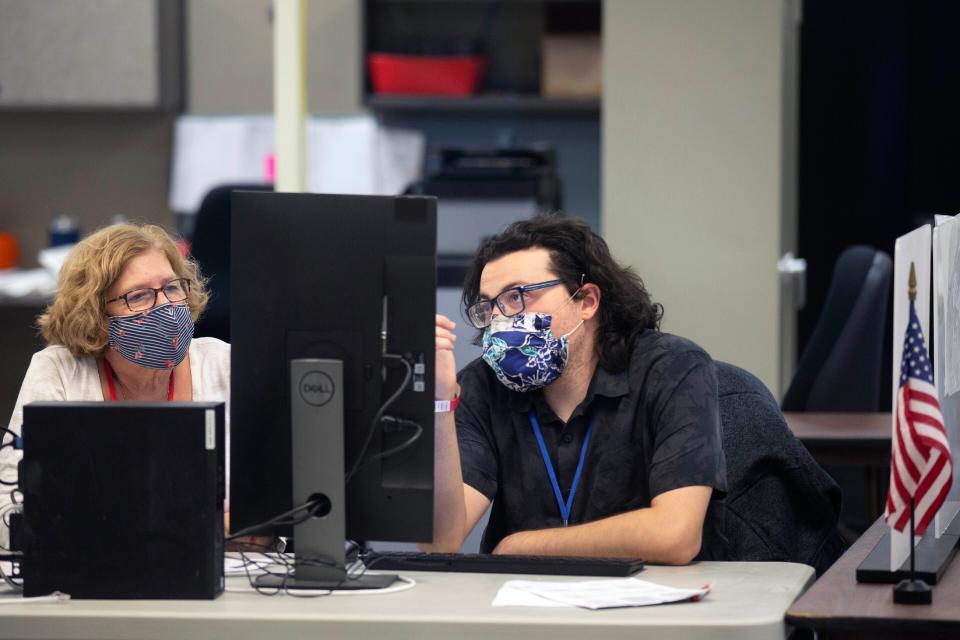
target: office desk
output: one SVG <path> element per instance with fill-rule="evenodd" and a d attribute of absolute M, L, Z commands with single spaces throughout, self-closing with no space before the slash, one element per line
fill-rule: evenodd
<path fill-rule="evenodd" d="M 806 447 L 817 462 L 824 467 L 856 467 L 863 470 L 862 510 L 860 530 L 864 528 L 883 511 L 888 484 L 891 449 L 891 413 L 833 413 L 785 412 L 784 416 L 791 431 Z M 855 533 L 847 539 L 853 541 Z M 858 493 L 860 487 L 853 487 Z"/>
<path fill-rule="evenodd" d="M 861 537 L 787 612 L 787 620 L 795 626 L 817 630 L 820 638 L 869 637 L 909 639 L 923 637 L 960 638 L 960 567 L 955 560 L 933 591 L 933 604 L 929 606 L 894 604 L 892 598 L 893 584 L 857 584 L 855 573 L 857 567 L 873 548 L 886 529 L 883 519 L 878 519 Z"/>
<path fill-rule="evenodd" d="M 785 412 L 784 416 L 790 429 L 821 465 L 842 464 L 853 464 L 883 466 L 889 465 L 891 449 L 891 413 L 825 413 Z"/>
<path fill-rule="evenodd" d="M 784 612 L 813 580 L 813 570 L 805 565 L 785 563 L 736 563 L 704 562 L 684 567 L 649 567 L 637 577 L 677 587 L 694 587 L 711 583 L 713 590 L 704 601 L 651 607 L 592 611 L 581 609 L 490 607 L 498 588 L 508 579 L 572 580 L 576 578 L 403 572 L 417 581 L 417 586 L 405 592 L 384 595 L 338 596 L 308 599 L 285 596 L 266 597 L 251 593 L 225 593 L 215 601 L 73 601 L 64 603 L 0 604 L 0 638 L 36 639 L 41 638 L 105 639 L 134 638 L 157 639 L 198 637 L 228 640 L 344 637 L 398 639 L 471 638 L 486 640 L 599 640 L 607 638 L 649 638 L 772 639 L 785 637 Z M 228 587 L 247 585 L 243 578 L 228 578 Z"/>

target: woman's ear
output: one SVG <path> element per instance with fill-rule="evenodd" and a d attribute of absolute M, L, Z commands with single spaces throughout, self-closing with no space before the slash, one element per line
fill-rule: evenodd
<path fill-rule="evenodd" d="M 98 345 L 99 343 L 100 355 L 102 356 L 103 352 L 108 348 L 109 344 L 109 337 L 108 332 L 106 327 L 99 327 L 97 334 Z"/>
<path fill-rule="evenodd" d="M 599 310 L 601 295 L 600 289 L 596 284 L 590 283 L 585 283 L 581 288 L 578 296 L 581 302 L 581 318 L 584 320 L 589 320 L 598 314 Z"/>

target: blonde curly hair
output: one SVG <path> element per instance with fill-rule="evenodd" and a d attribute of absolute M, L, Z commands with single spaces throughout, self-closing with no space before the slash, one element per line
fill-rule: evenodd
<path fill-rule="evenodd" d="M 130 259 L 151 248 L 159 249 L 165 254 L 177 276 L 191 280 L 187 302 L 195 322 L 199 318 L 208 301 L 206 283 L 196 262 L 181 255 L 170 235 L 160 226 L 145 224 L 116 224 L 104 228 L 83 239 L 69 254 L 59 273 L 57 293 L 53 301 L 37 319 L 41 334 L 48 345 L 64 345 L 74 356 L 101 355 L 107 346 L 105 339 L 108 327 L 108 317 L 105 312 L 105 294 L 119 276 Z"/>

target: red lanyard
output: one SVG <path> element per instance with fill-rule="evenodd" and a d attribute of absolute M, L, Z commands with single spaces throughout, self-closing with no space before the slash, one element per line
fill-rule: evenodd
<path fill-rule="evenodd" d="M 116 395 L 113 370 L 105 358 L 103 359 L 105 374 L 107 378 L 111 401 L 116 401 L 117 399 Z M 171 368 L 169 382 L 168 401 L 172 401 L 174 398 L 174 372 Z"/>

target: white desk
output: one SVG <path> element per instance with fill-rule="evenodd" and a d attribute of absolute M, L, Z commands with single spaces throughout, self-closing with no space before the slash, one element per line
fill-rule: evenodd
<path fill-rule="evenodd" d="M 251 593 L 225 593 L 215 601 L 109 601 L 77 600 L 64 603 L 0 604 L 0 638 L 144 639 L 205 638 L 226 640 L 304 638 L 382 638 L 386 640 L 448 638 L 495 640 L 598 640 L 608 638 L 700 638 L 741 640 L 784 638 L 784 612 L 813 581 L 813 570 L 805 565 L 785 563 L 733 563 L 705 562 L 685 567 L 649 567 L 637 577 L 677 587 L 697 587 L 708 583 L 714 589 L 705 601 L 652 607 L 593 611 L 577 609 L 490 607 L 498 588 L 508 579 L 541 579 L 528 576 L 404 572 L 418 582 L 417 587 L 401 593 L 372 596 L 339 596 L 303 599 L 279 595 L 272 598 Z M 228 578 L 228 586 L 246 584 L 243 578 Z M 543 577 L 549 581 L 569 578 Z"/>

